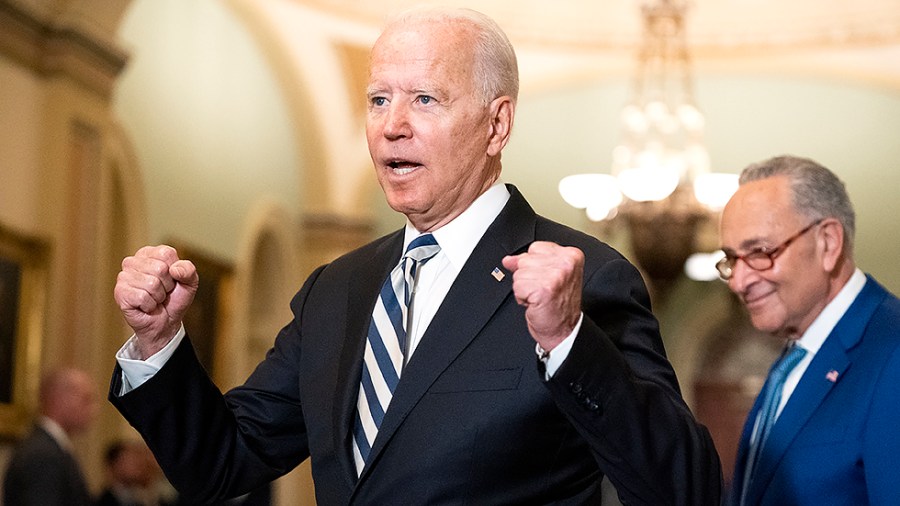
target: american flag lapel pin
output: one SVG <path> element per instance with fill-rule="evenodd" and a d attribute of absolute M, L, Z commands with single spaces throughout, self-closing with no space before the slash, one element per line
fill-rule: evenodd
<path fill-rule="evenodd" d="M 832 383 L 836 383 L 837 380 L 839 375 L 838 371 L 837 371 L 833 369 L 826 373 L 826 379 Z"/>
<path fill-rule="evenodd" d="M 505 276 L 505 274 L 498 268 L 500 267 L 496 267 L 492 270 L 491 274 L 498 282 L 503 280 Z"/>

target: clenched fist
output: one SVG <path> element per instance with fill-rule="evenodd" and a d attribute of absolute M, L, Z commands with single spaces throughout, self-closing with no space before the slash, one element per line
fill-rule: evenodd
<path fill-rule="evenodd" d="M 526 253 L 505 257 L 502 262 L 505 267 L 513 273 L 513 291 L 518 303 L 526 308 L 526 320 L 531 335 L 544 350 L 551 351 L 573 331 L 580 317 L 581 310 L 584 258 L 583 252 L 577 248 L 561 246 L 555 243 L 538 241 L 531 244 Z"/>
<path fill-rule="evenodd" d="M 192 262 L 180 259 L 175 249 L 169 246 L 144 246 L 132 256 L 126 257 L 122 263 L 122 271 L 118 274 L 114 297 L 128 324 L 134 331 L 137 340 L 136 344 L 142 359 L 146 359 L 164 347 L 176 334 L 180 328 L 184 314 L 194 299 L 199 283 L 199 278 L 196 268 Z"/>

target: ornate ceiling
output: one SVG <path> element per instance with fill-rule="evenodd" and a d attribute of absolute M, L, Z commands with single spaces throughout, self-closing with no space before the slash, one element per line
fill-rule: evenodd
<path fill-rule="evenodd" d="M 812 47 L 900 43 L 900 1 L 888 0 L 689 0 L 688 28 L 690 43 L 699 51 L 750 49 L 762 50 L 792 46 Z M 473 6 L 498 20 L 512 38 L 521 43 L 535 42 L 544 45 L 588 49 L 632 47 L 640 35 L 639 0 L 559 0 L 551 3 L 544 0 L 443 0 L 444 5 Z M 380 25 L 385 14 L 416 4 L 415 0 L 292 0 L 340 16 Z"/>
<path fill-rule="evenodd" d="M 900 0 L 687 0 L 686 33 L 694 64 L 699 70 L 734 72 L 782 72 L 853 79 L 900 90 Z M 640 6 L 648 0 L 559 0 L 553 3 L 542 0 L 442 0 L 441 4 L 476 8 L 496 19 L 507 32 L 519 52 L 520 67 L 526 82 L 543 86 L 546 81 L 580 79 L 613 73 L 620 74 L 631 69 L 642 31 Z M 289 5 L 358 27 L 370 27 L 375 34 L 388 14 L 421 3 L 414 0 L 267 0 L 256 5 Z"/>

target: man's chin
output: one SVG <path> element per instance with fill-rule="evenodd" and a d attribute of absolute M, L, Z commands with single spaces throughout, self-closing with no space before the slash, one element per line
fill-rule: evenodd
<path fill-rule="evenodd" d="M 412 215 L 416 213 L 416 206 L 411 202 L 399 200 L 390 200 L 389 198 L 388 203 L 389 207 L 398 213 L 408 216 Z"/>
<path fill-rule="evenodd" d="M 759 331 L 779 336 L 782 331 L 782 323 L 775 320 L 766 314 L 758 314 L 750 313 L 751 324 Z"/>

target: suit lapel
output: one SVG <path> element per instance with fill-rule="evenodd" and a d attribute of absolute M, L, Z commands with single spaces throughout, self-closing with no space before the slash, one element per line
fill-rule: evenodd
<path fill-rule="evenodd" d="M 481 239 L 457 277 L 405 369 L 392 399 L 369 458 L 371 464 L 376 465 L 378 457 L 410 412 L 441 374 L 478 334 L 505 299 L 510 295 L 512 277 L 508 271 L 500 282 L 490 274 L 495 267 L 502 268 L 501 260 L 505 256 L 523 249 L 533 241 L 535 214 L 514 187 L 509 187 L 511 194 L 510 200 Z M 359 480 L 365 479 L 371 465 L 364 470 Z"/>
<path fill-rule="evenodd" d="M 356 415 L 363 355 L 373 308 L 379 291 L 382 284 L 401 257 L 404 233 L 402 229 L 382 243 L 368 261 L 360 264 L 349 277 L 347 291 L 348 316 L 335 387 L 334 420 L 334 444 L 342 458 L 346 476 L 352 488 L 357 480 L 357 473 L 353 457 L 351 436 Z"/>
<path fill-rule="evenodd" d="M 838 339 L 831 339 L 835 334 L 836 328 L 811 362 L 772 429 L 763 451 L 759 456 L 759 460 L 751 489 L 748 493 L 748 504 L 755 504 L 758 499 L 757 494 L 761 494 L 767 487 L 773 476 L 778 465 L 792 442 L 796 437 L 836 383 L 828 380 L 825 375 L 831 370 L 838 371 L 838 381 L 851 364 L 850 360 Z"/>
<path fill-rule="evenodd" d="M 759 463 L 752 487 L 748 494 L 748 504 L 755 504 L 759 499 L 773 477 L 776 469 L 791 444 L 829 393 L 840 381 L 852 365 L 852 351 L 861 339 L 867 323 L 883 297 L 883 290 L 870 278 L 860 293 L 834 328 L 808 367 L 772 429 Z"/>

